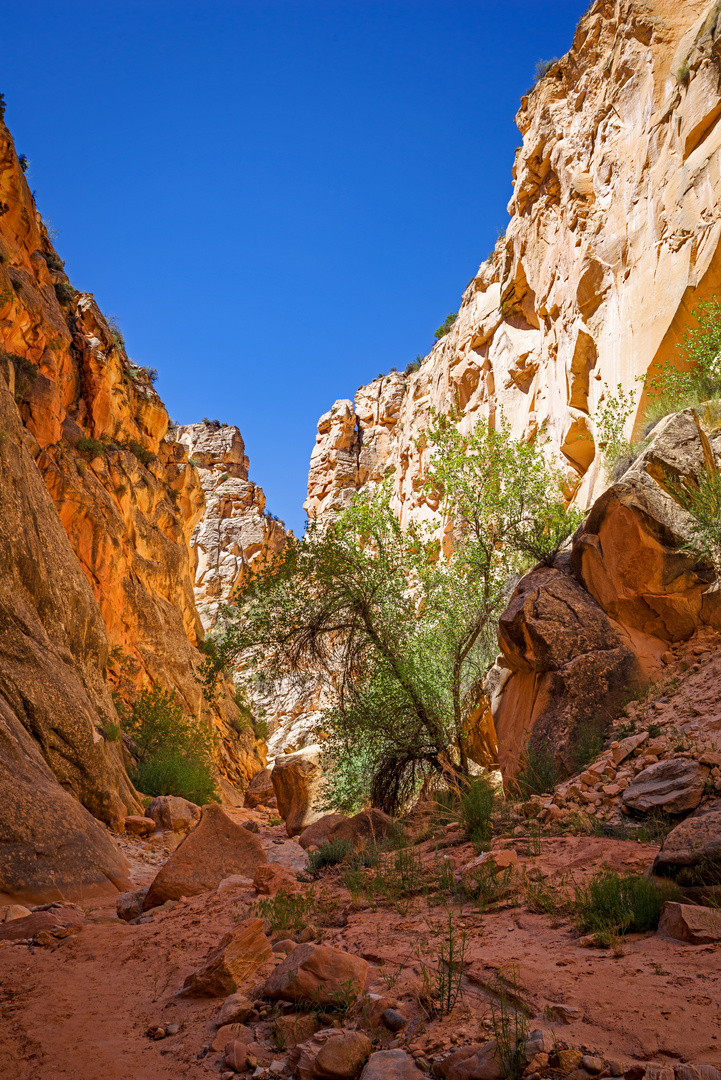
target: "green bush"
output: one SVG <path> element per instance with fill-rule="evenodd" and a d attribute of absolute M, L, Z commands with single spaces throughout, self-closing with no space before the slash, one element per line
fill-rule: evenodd
<path fill-rule="evenodd" d="M 440 327 L 438 327 L 434 333 L 435 340 L 438 341 L 448 334 L 457 319 L 457 313 L 450 313 L 443 322 Z"/>
<path fill-rule="evenodd" d="M 693 524 L 690 537 L 682 549 L 688 551 L 700 560 L 709 561 L 713 564 L 717 577 L 721 578 L 721 475 L 715 467 L 711 469 L 705 468 L 698 475 L 696 485 L 683 485 L 679 483 L 671 483 L 670 488 L 672 494 L 693 519 Z"/>
<path fill-rule="evenodd" d="M 540 59 L 537 61 L 534 73 L 534 86 L 538 84 L 548 73 L 558 61 L 558 57 L 554 57 L 549 60 Z"/>
<path fill-rule="evenodd" d="M 419 353 L 415 360 L 411 362 L 405 367 L 404 372 L 405 375 L 409 375 L 419 370 L 424 359 Z"/>
<path fill-rule="evenodd" d="M 125 442 L 125 448 L 134 454 L 142 464 L 147 466 L 150 462 L 154 460 L 155 456 L 152 452 L 148 450 L 137 440 L 130 439 Z"/>
<path fill-rule="evenodd" d="M 310 853 L 308 857 L 308 872 L 317 878 L 323 869 L 339 864 L 352 851 L 353 847 L 351 840 L 332 840 L 325 843 L 316 851 Z"/>
<path fill-rule="evenodd" d="M 461 786 L 459 799 L 460 805 L 460 821 L 464 831 L 476 848 L 487 845 L 491 838 L 492 832 L 491 819 L 495 803 L 495 792 L 486 779 L 481 777 L 477 777 L 469 780 Z"/>
<path fill-rule="evenodd" d="M 660 888 L 646 878 L 632 873 L 620 874 L 605 866 L 585 884 L 575 886 L 574 916 L 578 927 L 583 933 L 593 933 L 599 944 L 608 946 L 614 938 L 628 933 L 649 931 L 657 928 L 663 904 L 668 900 L 678 899 L 679 889 L 671 884 Z"/>
<path fill-rule="evenodd" d="M 78 440 L 76 447 L 79 452 L 86 452 L 91 454 L 97 456 L 103 453 L 107 450 L 106 444 L 100 440 L 90 437 L 83 437 Z"/>
<path fill-rule="evenodd" d="M 65 264 L 63 260 L 54 252 L 48 252 L 43 254 L 47 265 L 52 271 L 61 272 L 64 270 Z"/>
<path fill-rule="evenodd" d="M 58 301 L 61 305 L 68 305 L 73 299 L 75 294 L 75 290 L 69 283 L 61 282 L 54 286 L 54 290 Z"/>
<path fill-rule="evenodd" d="M 648 399 L 645 420 L 650 423 L 656 422 L 668 415 L 705 401 L 717 399 L 721 396 L 721 302 L 715 295 L 709 300 L 702 301 L 692 313 L 697 325 L 686 330 L 679 346 L 680 358 L 686 369 L 681 371 L 668 359 L 663 364 L 656 362 L 643 380 Z"/>
<path fill-rule="evenodd" d="M 605 725 L 599 717 L 594 717 L 589 720 L 581 722 L 578 727 L 571 746 L 570 755 L 573 771 L 577 773 L 582 771 L 601 754 L 604 748 L 605 735 L 604 730 Z"/>
<path fill-rule="evenodd" d="M 516 778 L 516 783 L 522 795 L 527 796 L 534 794 L 540 795 L 552 792 L 561 779 L 561 774 L 555 762 L 553 755 L 547 748 L 535 749 L 529 745 L 526 749 L 524 766 Z"/>
<path fill-rule="evenodd" d="M 177 795 L 199 804 L 220 800 L 216 792 L 211 753 L 212 749 L 212 737 L 208 729 L 192 718 L 184 717 L 174 693 L 166 692 L 157 681 L 151 688 L 142 690 L 135 701 L 131 715 L 125 719 L 125 728 L 133 741 L 137 764 L 129 770 L 130 778 L 138 789 L 149 795 Z"/>

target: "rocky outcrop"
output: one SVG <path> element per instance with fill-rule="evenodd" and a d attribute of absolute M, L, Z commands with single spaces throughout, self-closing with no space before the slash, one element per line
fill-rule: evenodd
<path fill-rule="evenodd" d="M 293 754 L 279 755 L 275 760 L 271 778 L 277 801 L 279 814 L 285 820 L 286 830 L 289 836 L 299 835 L 306 828 L 322 816 L 322 812 L 315 807 L 322 795 L 323 775 L 320 763 L 321 749 L 318 744 L 313 744 Z"/>
<path fill-rule="evenodd" d="M 713 0 L 620 0 L 596 0 L 579 22 L 571 49 L 523 99 L 516 120 L 524 140 L 515 157 L 509 226 L 464 292 L 457 321 L 415 372 L 385 376 L 360 389 L 353 402 L 341 399 L 321 417 L 309 472 L 307 511 L 321 515 L 347 505 L 353 491 L 393 470 L 395 502 L 402 521 L 431 516 L 437 507 L 422 489 L 423 454 L 416 441 L 426 424 L 430 407 L 460 406 L 467 426 L 478 415 L 495 416 L 502 409 L 516 437 L 530 438 L 542 429 L 579 506 L 587 507 L 606 485 L 595 418 L 601 402 L 620 383 L 629 392 L 657 360 L 673 359 L 693 307 L 718 290 L 721 279 L 721 176 L 717 167 L 721 138 L 721 24 Z"/>
<path fill-rule="evenodd" d="M 287 535 L 283 523 L 265 511 L 265 497 L 262 489 L 247 479 L 249 465 L 239 428 L 231 425 L 221 425 L 214 421 L 180 427 L 174 434 L 178 442 L 187 448 L 189 458 L 198 471 L 205 498 L 205 509 L 192 535 L 190 543 L 195 557 L 195 600 L 203 625 L 207 628 L 214 624 L 220 604 L 228 601 L 252 564 L 265 561 L 282 550 Z"/>

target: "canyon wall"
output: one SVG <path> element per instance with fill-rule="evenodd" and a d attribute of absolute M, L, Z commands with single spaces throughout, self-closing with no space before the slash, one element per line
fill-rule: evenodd
<path fill-rule="evenodd" d="M 432 409 L 460 407 L 466 431 L 479 416 L 508 419 L 514 436 L 529 440 L 542 433 L 549 457 L 562 468 L 571 500 L 591 512 L 583 533 L 553 568 L 535 571 L 522 580 L 501 623 L 499 661 L 487 681 L 505 773 L 513 774 L 529 738 L 552 749 L 562 764 L 578 723 L 609 706 L 630 684 L 658 674 L 668 643 L 689 636 L 701 621 L 717 618 L 700 599 L 711 579 L 699 578 L 688 556 L 677 551 L 686 533 L 663 476 L 694 478 L 702 443 L 710 463 L 712 434 L 701 426 L 685 432 L 688 454 L 680 466 L 672 430 L 643 457 L 635 472 L 608 491 L 597 414 L 619 385 L 636 400 L 625 434 L 638 433 L 646 404 L 637 380 L 661 361 L 680 362 L 677 347 L 699 301 L 715 295 L 721 284 L 721 122 L 721 21 L 718 4 L 703 0 L 597 0 L 578 24 L 571 49 L 522 100 L 516 120 L 524 141 L 515 157 L 509 226 L 464 292 L 455 324 L 414 372 L 380 377 L 322 415 L 309 469 L 307 512 L 323 517 L 347 506 L 355 490 L 392 472 L 394 504 L 401 521 L 433 519 L 437 508 L 422 487 L 425 458 L 417 443 Z"/>

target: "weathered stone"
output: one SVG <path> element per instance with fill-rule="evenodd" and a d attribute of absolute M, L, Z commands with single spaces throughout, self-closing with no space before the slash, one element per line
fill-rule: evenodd
<path fill-rule="evenodd" d="M 622 795 L 623 807 L 642 813 L 658 809 L 670 813 L 682 813 L 697 807 L 702 798 L 704 782 L 707 772 L 697 761 L 685 759 L 672 759 L 660 761 L 651 765 L 637 775 Z"/>
<path fill-rule="evenodd" d="M 586 1054 L 581 1058 L 581 1068 L 592 1075 L 596 1075 L 602 1072 L 604 1068 L 604 1060 L 601 1058 Z"/>
<path fill-rule="evenodd" d="M 331 838 L 335 840 L 342 840 L 351 842 L 355 848 L 368 842 L 383 839 L 390 835 L 393 828 L 393 819 L 382 811 L 374 808 L 362 811 L 350 818 L 340 821 L 333 829 Z"/>
<path fill-rule="evenodd" d="M 391 1007 L 382 1012 L 381 1019 L 385 1027 L 391 1032 L 396 1033 L 406 1026 L 407 1022 L 407 1018 L 399 1012 Z"/>
<path fill-rule="evenodd" d="M 238 1039 L 228 1042 L 225 1048 L 224 1062 L 226 1067 L 236 1072 L 243 1072 L 246 1067 L 248 1055 L 247 1045 Z"/>
<path fill-rule="evenodd" d="M 28 908 L 22 905 L 14 904 L 6 907 L 2 913 L 2 922 L 6 923 L 29 916 L 31 912 Z"/>
<path fill-rule="evenodd" d="M 124 822 L 125 832 L 128 834 L 143 837 L 151 835 L 155 830 L 156 827 L 155 822 L 143 816 L 135 815 L 130 815 L 125 817 Z"/>
<path fill-rule="evenodd" d="M 320 748 L 316 743 L 292 754 L 278 756 L 275 760 L 271 776 L 278 803 L 279 814 L 285 820 L 288 836 L 299 835 L 309 825 L 321 817 L 321 812 L 315 809 L 314 805 L 320 794 L 323 776 L 320 764 Z"/>
<path fill-rule="evenodd" d="M 158 796 L 152 800 L 145 811 L 145 816 L 153 820 L 158 828 L 183 835 L 188 833 L 201 818 L 201 808 L 188 800 L 177 796 Z"/>
<path fill-rule="evenodd" d="M 273 1022 L 272 1029 L 274 1041 L 278 1049 L 288 1049 L 312 1037 L 318 1029 L 319 1023 L 315 1013 L 306 1012 L 297 1014 L 293 1013 L 279 1018 Z"/>
<path fill-rule="evenodd" d="M 246 1046 L 254 1040 L 254 1034 L 252 1029 L 243 1024 L 237 1023 L 228 1023 L 218 1028 L 217 1032 L 211 1044 L 211 1050 L 217 1052 L 224 1051 L 229 1042 L 237 1041 L 245 1044 Z"/>
<path fill-rule="evenodd" d="M 653 873 L 676 877 L 682 885 L 715 884 L 721 857 L 721 808 L 689 816 L 668 833 L 653 864 Z M 703 881 L 705 875 L 709 881 Z"/>
<path fill-rule="evenodd" d="M 304 849 L 319 847 L 332 840 L 335 829 L 341 824 L 349 820 L 344 814 L 326 814 L 305 828 L 299 836 L 299 844 Z"/>
<path fill-rule="evenodd" d="M 544 1010 L 545 1014 L 550 1021 L 558 1020 L 565 1024 L 570 1024 L 582 1018 L 583 1013 L 579 1007 L 558 1003 L 547 1005 Z"/>
<path fill-rule="evenodd" d="M 364 1033 L 355 1031 L 345 1031 L 341 1037 L 330 1040 L 321 1048 L 315 1060 L 313 1071 L 315 1076 L 324 1080 L 355 1080 L 372 1051 L 371 1041 Z"/>
<path fill-rule="evenodd" d="M 224 936 L 220 943 L 201 967 L 187 977 L 184 984 L 184 991 L 191 996 L 221 996 L 234 994 L 238 986 L 251 976 L 258 967 L 272 956 L 271 946 L 263 931 L 262 919 L 252 918 L 242 923 L 234 930 Z"/>
<path fill-rule="evenodd" d="M 143 903 L 149 886 L 144 887 L 144 888 L 124 893 L 116 900 L 116 911 L 118 918 L 124 921 L 130 921 L 140 916 L 143 911 Z"/>
<path fill-rule="evenodd" d="M 226 998 L 215 1022 L 217 1027 L 219 1028 L 225 1025 L 237 1023 L 244 1024 L 249 1018 L 254 1009 L 253 1003 L 246 997 L 239 993 L 233 993 Z"/>
<path fill-rule="evenodd" d="M 273 972 L 265 983 L 264 996 L 294 1001 L 303 1000 L 323 1005 L 337 1004 L 339 1000 L 347 996 L 353 999 L 362 992 L 368 969 L 368 963 L 361 958 L 334 948 L 307 943 L 297 946 Z"/>
<path fill-rule="evenodd" d="M 493 1039 L 483 1044 L 473 1044 L 459 1049 L 442 1061 L 437 1068 L 444 1080 L 502 1080 L 504 1072 L 497 1060 L 496 1047 L 496 1041 Z"/>
<path fill-rule="evenodd" d="M 269 800 L 275 796 L 275 791 L 272 782 L 270 768 L 265 767 L 254 776 L 249 783 L 245 791 L 244 798 L 244 806 L 250 809 L 260 805 L 267 805 Z"/>
<path fill-rule="evenodd" d="M 40 933 L 62 926 L 78 927 L 83 925 L 83 919 L 79 914 L 71 909 L 55 908 L 48 910 L 35 911 L 28 915 L 0 924 L 0 941 L 15 941 L 35 937 Z"/>
<path fill-rule="evenodd" d="M 260 895 L 275 895 L 280 889 L 289 894 L 293 894 L 299 892 L 299 884 L 295 873 L 286 867 L 276 864 L 266 864 L 258 868 L 253 879 L 253 886 Z"/>
<path fill-rule="evenodd" d="M 714 909 L 669 901 L 664 904 L 657 932 L 665 936 L 696 945 L 707 944 L 721 941 L 721 911 Z"/>
<path fill-rule="evenodd" d="M 144 909 L 148 910 L 168 900 L 193 895 L 216 888 L 223 879 L 231 875 L 253 877 L 258 866 L 267 862 L 262 845 L 255 836 L 230 819 L 218 805 L 211 804 L 203 808 L 200 823 L 193 829 L 169 858 L 151 884 L 144 900 Z"/>
<path fill-rule="evenodd" d="M 361 1074 L 361 1080 L 420 1080 L 425 1074 L 419 1069 L 410 1055 L 404 1051 L 399 1049 L 380 1051 L 371 1055 Z"/>

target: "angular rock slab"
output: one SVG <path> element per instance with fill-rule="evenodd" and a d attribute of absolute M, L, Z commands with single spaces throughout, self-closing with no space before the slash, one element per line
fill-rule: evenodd
<path fill-rule="evenodd" d="M 321 1080 L 355 1080 L 371 1053 L 372 1047 L 371 1041 L 365 1033 L 354 1031 L 345 1031 L 339 1038 L 328 1040 L 318 1053 L 313 1066 L 313 1074 Z"/>
<path fill-rule="evenodd" d="M 185 979 L 183 991 L 190 996 L 226 997 L 235 993 L 239 985 L 249 978 L 261 964 L 271 958 L 273 950 L 263 931 L 262 919 L 252 918 L 241 923 L 237 929 L 225 935 L 203 965 Z"/>
<path fill-rule="evenodd" d="M 659 923 L 658 932 L 670 938 L 696 945 L 709 944 L 721 941 L 721 911 L 709 908 L 673 902 L 665 902 Z"/>
<path fill-rule="evenodd" d="M 643 813 L 657 809 L 672 814 L 679 814 L 693 809 L 699 805 L 703 794 L 704 781 L 708 772 L 697 761 L 679 758 L 656 762 L 639 773 L 623 793 L 622 798 L 624 808 Z"/>
<path fill-rule="evenodd" d="M 653 865 L 653 872 L 657 874 L 678 877 L 682 882 L 689 876 L 689 883 L 699 883 L 690 871 L 702 864 L 709 863 L 721 863 L 721 809 L 715 809 L 687 818 L 674 828 L 665 838 Z M 703 876 L 703 864 L 698 872 Z"/>
<path fill-rule="evenodd" d="M 145 816 L 153 820 L 158 828 L 176 833 L 187 834 L 194 827 L 201 817 L 201 808 L 190 801 L 176 796 L 169 795 L 155 797 L 145 810 Z"/>
<path fill-rule="evenodd" d="M 271 777 L 271 768 L 265 767 L 253 776 L 244 793 L 244 807 L 252 809 L 259 805 L 267 805 L 268 800 L 276 796 Z"/>
<path fill-rule="evenodd" d="M 303 1000 L 323 1005 L 339 1004 L 350 994 L 353 999 L 362 992 L 369 967 L 368 963 L 361 958 L 334 948 L 307 943 L 297 946 L 271 974 L 264 987 L 264 996 L 291 1001 Z"/>
<path fill-rule="evenodd" d="M 314 744 L 291 754 L 277 756 L 271 775 L 273 787 L 277 798 L 279 815 L 285 820 L 288 836 L 298 835 L 309 825 L 324 815 L 313 807 L 320 794 L 323 776 L 320 764 L 320 745 Z"/>
<path fill-rule="evenodd" d="M 200 822 L 169 858 L 151 884 L 144 900 L 144 911 L 170 900 L 216 889 L 224 878 L 236 875 L 252 879 L 258 867 L 267 861 L 261 842 L 249 831 L 236 823 L 216 804 L 203 807 Z"/>

